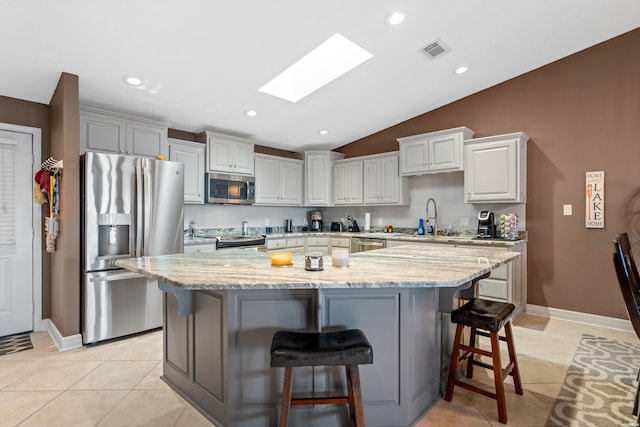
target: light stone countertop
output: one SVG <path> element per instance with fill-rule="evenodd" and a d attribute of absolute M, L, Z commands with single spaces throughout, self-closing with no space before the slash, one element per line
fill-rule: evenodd
<path fill-rule="evenodd" d="M 348 268 L 332 267 L 331 254 L 323 257 L 324 271 L 306 271 L 304 256 L 294 254 L 292 267 L 271 267 L 269 253 L 254 250 L 236 249 L 124 259 L 116 262 L 118 266 L 173 285 L 183 289 L 198 290 L 217 289 L 292 289 L 420 287 L 456 287 L 468 282 L 518 257 L 519 253 L 471 247 L 448 247 L 436 248 L 410 244 L 390 248 L 350 254 Z"/>

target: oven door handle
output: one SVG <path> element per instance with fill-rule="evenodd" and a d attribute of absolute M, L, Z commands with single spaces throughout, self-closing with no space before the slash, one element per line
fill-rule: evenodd
<path fill-rule="evenodd" d="M 381 248 L 385 247 L 385 244 L 380 242 L 360 242 L 359 245 L 363 247 L 376 247 Z"/>

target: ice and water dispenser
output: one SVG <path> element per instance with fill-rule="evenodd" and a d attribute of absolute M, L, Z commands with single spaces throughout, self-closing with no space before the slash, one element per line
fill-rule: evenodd
<path fill-rule="evenodd" d="M 117 213 L 119 214 L 98 214 L 98 257 L 132 256 L 130 244 L 131 243 L 130 232 L 132 229 L 131 222 L 132 218 L 130 214 Z"/>

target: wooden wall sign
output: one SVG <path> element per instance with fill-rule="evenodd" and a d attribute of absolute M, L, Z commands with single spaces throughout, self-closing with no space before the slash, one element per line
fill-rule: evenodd
<path fill-rule="evenodd" d="M 586 185 L 585 224 L 585 228 L 604 228 L 604 175 L 604 171 L 594 171 L 590 172 L 586 172 Z"/>

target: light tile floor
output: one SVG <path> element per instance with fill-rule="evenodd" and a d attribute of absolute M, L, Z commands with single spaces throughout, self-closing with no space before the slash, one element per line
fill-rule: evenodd
<path fill-rule="evenodd" d="M 200 427 L 213 425 L 161 381 L 162 332 L 156 331 L 128 339 L 61 353 L 56 351 L 46 333 L 32 333 L 33 349 L 10 355 L 0 356 L 0 427 L 11 426 L 66 426 L 150 426 Z M 582 334 L 586 333 L 637 343 L 635 334 L 571 322 L 543 318 L 527 315 L 514 324 L 515 342 L 524 390 L 524 396 L 516 396 L 509 378 L 507 388 L 508 426 L 543 426 L 564 378 Z M 447 426 L 499 426 L 495 401 L 456 387 L 452 403 L 441 400 L 417 423 L 416 427 Z M 483 369 L 477 369 L 473 378 L 482 383 L 492 384 L 492 376 Z"/>

